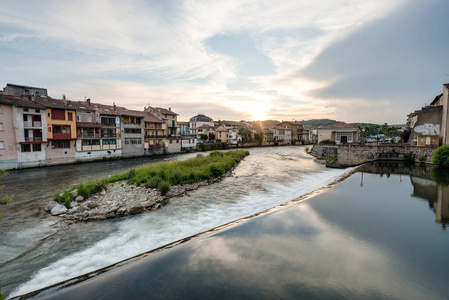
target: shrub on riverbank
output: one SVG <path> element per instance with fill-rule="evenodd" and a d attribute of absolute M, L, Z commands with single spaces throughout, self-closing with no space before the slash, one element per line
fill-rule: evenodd
<path fill-rule="evenodd" d="M 244 150 L 235 150 L 230 152 L 213 151 L 208 156 L 198 155 L 196 157 L 182 161 L 162 162 L 150 165 L 137 169 L 132 169 L 128 172 L 121 174 L 112 176 L 106 179 L 87 183 L 82 183 L 66 191 L 62 194 L 55 197 L 54 200 L 62 204 L 67 203 L 67 199 L 72 200 L 73 196 L 72 191 L 78 188 L 78 194 L 86 198 L 95 193 L 107 188 L 108 183 L 126 180 L 128 184 L 143 185 L 148 188 L 157 188 L 163 196 L 170 190 L 170 186 L 177 185 L 191 184 L 196 182 L 218 177 L 231 170 L 233 166 L 250 153 Z"/>
<path fill-rule="evenodd" d="M 328 145 L 335 146 L 336 144 L 336 142 L 328 139 L 324 140 L 323 140 L 318 143 L 321 145 Z"/>
<path fill-rule="evenodd" d="M 433 154 L 432 161 L 433 163 L 438 165 L 442 167 L 449 168 L 449 145 L 442 145 L 435 150 Z"/>

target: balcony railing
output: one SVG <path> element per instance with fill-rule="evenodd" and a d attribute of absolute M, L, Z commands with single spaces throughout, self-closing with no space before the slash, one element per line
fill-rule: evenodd
<path fill-rule="evenodd" d="M 25 137 L 25 142 L 42 142 L 42 137 Z"/>
<path fill-rule="evenodd" d="M 163 135 L 145 135 L 145 138 L 150 138 L 148 139 L 153 138 L 164 138 L 167 136 Z"/>
<path fill-rule="evenodd" d="M 116 123 L 114 122 L 101 122 L 101 125 L 104 126 L 111 126 L 116 127 Z"/>
<path fill-rule="evenodd" d="M 117 136 L 117 134 L 102 134 L 101 137 L 104 138 L 116 138 Z"/>
<path fill-rule="evenodd" d="M 71 134 L 69 133 L 53 133 L 53 139 L 71 139 Z"/>
<path fill-rule="evenodd" d="M 149 148 L 159 148 L 165 146 L 162 144 L 149 144 L 149 146 L 148 144 Z"/>
<path fill-rule="evenodd" d="M 42 122 L 38 121 L 24 121 L 24 127 L 42 127 Z"/>
<path fill-rule="evenodd" d="M 100 134 L 88 133 L 81 133 L 83 134 L 78 134 L 78 138 L 82 139 L 89 138 L 93 138 L 98 139 L 100 138 Z"/>

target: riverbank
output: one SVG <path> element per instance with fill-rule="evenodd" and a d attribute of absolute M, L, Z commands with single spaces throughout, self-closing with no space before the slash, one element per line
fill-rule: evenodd
<path fill-rule="evenodd" d="M 245 156 L 249 155 L 248 151 L 237 150 L 227 152 L 213 151 L 206 157 L 201 155 L 182 162 L 165 162 L 136 170 L 132 169 L 126 173 L 113 176 L 103 180 L 80 184 L 55 197 L 55 201 L 65 204 L 51 205 L 46 205 L 45 210 L 55 216 L 59 216 L 66 219 L 70 223 L 82 221 L 98 221 L 132 215 L 157 209 L 168 202 L 170 198 L 184 196 L 190 191 L 196 190 L 200 187 L 209 185 L 219 181 L 224 177 L 232 176 L 232 172 L 237 165 Z"/>

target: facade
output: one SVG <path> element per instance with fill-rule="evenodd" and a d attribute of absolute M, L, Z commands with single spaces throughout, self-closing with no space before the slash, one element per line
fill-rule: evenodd
<path fill-rule="evenodd" d="M 47 96 L 47 89 L 43 88 L 33 87 L 21 85 L 17 85 L 8 83 L 3 89 L 3 95 L 7 95 L 12 96 L 21 97 L 25 95 L 42 96 L 46 97 Z"/>
<path fill-rule="evenodd" d="M 359 131 L 358 127 L 349 124 L 343 123 L 337 123 L 332 125 L 317 127 L 317 134 L 318 138 L 317 142 L 319 143 L 324 140 L 329 140 L 334 141 L 338 144 L 350 143 L 355 142 L 359 140 Z"/>
<path fill-rule="evenodd" d="M 122 156 L 122 150 L 123 144 L 121 138 L 121 121 L 120 114 L 117 110 L 117 106 L 113 105 L 106 105 L 95 103 L 91 103 L 90 99 L 86 99 L 86 105 L 95 111 L 95 123 L 100 124 L 100 147 L 98 147 L 98 141 L 94 143 L 97 145 L 92 145 L 94 150 L 89 151 L 89 145 L 86 141 L 81 150 L 83 152 L 88 151 L 87 155 L 95 154 L 96 157 L 113 157 Z M 88 122 L 90 119 L 88 115 L 87 120 Z M 81 121 L 85 121 L 85 119 L 81 119 Z"/>
<path fill-rule="evenodd" d="M 161 149 L 165 146 L 166 130 L 166 122 L 160 118 L 149 112 L 147 112 L 144 118 L 145 128 L 145 150 L 153 152 L 159 152 L 163 151 Z"/>
<path fill-rule="evenodd" d="M 293 138 L 292 131 L 288 126 L 283 127 L 281 126 L 273 126 L 270 128 L 273 132 L 273 141 L 275 144 L 282 145 L 290 144 Z"/>
<path fill-rule="evenodd" d="M 166 148 L 169 153 L 177 153 L 181 152 L 181 137 L 171 136 L 173 137 L 167 137 L 165 143 Z"/>
<path fill-rule="evenodd" d="M 177 131 L 178 135 L 182 136 L 186 136 L 190 135 L 190 127 L 189 122 L 182 122 L 178 121 L 178 129 Z"/>
<path fill-rule="evenodd" d="M 17 150 L 15 133 L 15 129 L 13 110 L 13 105 L 11 102 L 0 95 L 0 152 L 1 168 L 17 168 Z"/>
<path fill-rule="evenodd" d="M 449 144 L 449 84 L 444 84 L 443 86 L 442 105 L 443 103 L 442 118 L 441 134 L 442 144 Z"/>
<path fill-rule="evenodd" d="M 124 157 L 143 156 L 145 153 L 144 143 L 145 139 L 144 134 L 144 118 L 147 113 L 136 111 L 128 110 L 122 107 L 116 107 L 116 109 L 120 114 L 121 126 L 122 146 L 123 144 L 122 152 L 122 156 Z"/>
<path fill-rule="evenodd" d="M 75 162 L 75 158 L 77 133 L 76 126 L 76 112 L 77 102 L 73 103 L 69 100 L 61 100 L 48 97 L 35 97 L 34 102 L 41 105 L 46 108 L 46 128 L 45 128 L 47 136 L 46 155 L 46 165 Z"/>
<path fill-rule="evenodd" d="M 182 149 L 188 149 L 192 150 L 196 149 L 197 145 L 197 141 L 195 137 L 188 135 L 186 136 L 181 136 L 181 143 Z"/>
<path fill-rule="evenodd" d="M 276 125 L 285 128 L 289 128 L 291 131 L 292 136 L 291 139 L 297 142 L 306 143 L 306 138 L 307 138 L 304 134 L 304 125 L 298 122 L 294 121 L 282 121 L 282 122 Z"/>
<path fill-rule="evenodd" d="M 149 106 L 146 108 L 144 108 L 144 111 L 149 112 L 160 118 L 166 122 L 166 133 L 168 137 L 174 137 L 179 136 L 178 131 L 178 123 L 177 118 L 178 114 L 172 111 L 170 106 L 168 109 L 167 109 L 159 107 L 153 107 Z"/>
<path fill-rule="evenodd" d="M 220 127 L 215 130 L 215 140 L 224 143 L 228 143 L 229 141 L 229 129 L 227 129 L 223 127 Z"/>
<path fill-rule="evenodd" d="M 202 114 L 199 114 L 189 119 L 191 120 L 189 122 L 190 134 L 192 135 L 199 136 L 198 128 L 202 127 L 202 126 L 206 125 L 209 127 L 215 127 L 215 125 L 213 119 L 209 117 Z"/>

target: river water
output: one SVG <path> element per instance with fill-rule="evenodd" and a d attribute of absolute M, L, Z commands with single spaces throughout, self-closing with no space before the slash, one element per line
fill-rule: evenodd
<path fill-rule="evenodd" d="M 278 205 L 324 186 L 339 178 L 347 170 L 327 169 L 305 153 L 304 147 L 288 147 L 254 148 L 249 150 L 251 155 L 244 159 L 235 170 L 235 176 L 227 178 L 216 184 L 191 192 L 188 196 L 172 199 L 169 204 L 157 211 L 120 219 L 91 223 L 83 223 L 68 225 L 42 211 L 43 206 L 58 192 L 79 181 L 108 175 L 133 167 L 154 161 L 148 158 L 65 166 L 28 170 L 12 171 L 0 184 L 6 184 L 6 191 L 16 193 L 15 202 L 4 209 L 5 216 L 0 222 L 2 230 L 0 236 L 0 278 L 3 293 L 10 296 L 20 295 L 103 267 L 172 242 Z M 172 156 L 165 159 L 185 159 L 197 154 Z"/>

